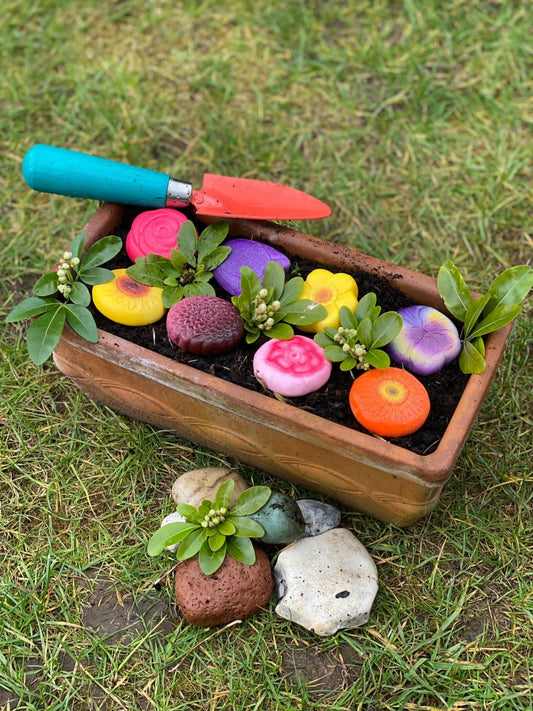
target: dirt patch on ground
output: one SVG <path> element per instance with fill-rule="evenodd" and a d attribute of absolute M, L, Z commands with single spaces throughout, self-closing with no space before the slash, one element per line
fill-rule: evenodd
<path fill-rule="evenodd" d="M 282 672 L 291 683 L 297 685 L 307 684 L 309 692 L 313 697 L 320 697 L 332 692 L 338 693 L 348 689 L 360 677 L 362 670 L 362 660 L 356 652 L 347 644 L 342 644 L 337 651 L 324 651 L 314 647 L 297 647 L 286 650 L 282 656 Z"/>

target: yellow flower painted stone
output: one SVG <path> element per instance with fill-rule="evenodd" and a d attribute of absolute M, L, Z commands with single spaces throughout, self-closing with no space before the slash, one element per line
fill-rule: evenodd
<path fill-rule="evenodd" d="M 162 302 L 162 289 L 141 284 L 133 279 L 126 273 L 126 269 L 113 269 L 115 278 L 106 283 L 93 286 L 92 291 L 92 297 L 95 307 L 107 318 L 122 325 L 137 326 L 147 325 L 156 322 L 164 316 L 166 310 Z"/>
<path fill-rule="evenodd" d="M 354 278 L 345 273 L 333 273 L 325 269 L 316 269 L 310 272 L 305 282 L 300 297 L 314 301 L 323 305 L 328 313 L 327 318 L 312 324 L 297 327 L 302 331 L 315 332 L 322 332 L 326 327 L 339 328 L 339 313 L 341 306 L 346 306 L 353 312 L 358 304 L 358 288 Z"/>

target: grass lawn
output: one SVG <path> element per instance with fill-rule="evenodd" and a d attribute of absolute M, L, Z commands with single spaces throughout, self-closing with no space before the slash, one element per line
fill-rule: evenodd
<path fill-rule="evenodd" d="M 435 276 L 442 261 L 450 257 L 480 291 L 503 269 L 532 259 L 533 60 L 531 6 L 526 0 L 423 2 L 286 0 L 282 5 L 262 0 L 117 0 L 105 4 L 94 0 L 3 0 L 0 33 L 0 189 L 1 320 L 53 263 L 96 208 L 96 202 L 34 193 L 25 186 L 19 170 L 24 153 L 36 142 L 51 143 L 167 172 L 198 184 L 204 172 L 276 180 L 309 192 L 333 206 L 330 219 L 296 225 L 299 229 Z M 92 709 L 223 710 L 363 709 L 367 711 L 513 711 L 533 708 L 533 530 L 531 298 L 519 318 L 494 384 L 436 510 L 406 530 L 343 508 L 343 522 L 366 546 L 379 566 L 380 590 L 367 626 L 322 639 L 284 621 L 269 610 L 224 630 L 190 628 L 172 608 L 171 558 L 148 559 L 145 543 L 171 505 L 170 488 L 179 472 L 230 463 L 252 484 L 270 480 L 265 474 L 92 403 L 49 363 L 37 368 L 28 359 L 22 325 L 2 327 L 0 369 L 0 556 L 0 708 L 57 711 Z M 279 487 L 302 498 L 310 493 L 279 482 Z"/>

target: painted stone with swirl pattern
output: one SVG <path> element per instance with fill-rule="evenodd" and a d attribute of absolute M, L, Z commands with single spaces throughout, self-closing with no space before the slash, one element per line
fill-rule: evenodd
<path fill-rule="evenodd" d="M 244 335 L 244 323 L 237 308 L 230 302 L 218 297 L 205 295 L 186 297 L 172 306 L 167 315 L 166 326 L 169 339 L 180 348 L 187 352 L 202 355 L 219 355 L 233 349 Z"/>
<path fill-rule="evenodd" d="M 176 249 L 178 233 L 181 227 L 188 218 L 178 210 L 169 207 L 141 212 L 133 221 L 130 230 L 126 238 L 126 250 L 129 257 L 132 261 L 145 257 L 150 253 L 169 258 L 172 249 Z"/>
<path fill-rule="evenodd" d="M 282 396 L 289 397 L 298 397 L 317 390 L 329 380 L 332 368 L 332 363 L 324 357 L 323 349 L 310 338 L 296 334 L 291 339 L 285 340 L 271 339 L 259 347 L 254 355 L 253 364 L 255 377 L 268 389 Z"/>

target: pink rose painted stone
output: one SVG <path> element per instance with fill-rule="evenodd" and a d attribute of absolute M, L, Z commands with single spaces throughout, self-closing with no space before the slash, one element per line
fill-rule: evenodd
<path fill-rule="evenodd" d="M 270 390 L 285 397 L 298 397 L 317 390 L 327 382 L 330 376 L 332 368 L 332 363 L 324 357 L 322 348 L 310 338 L 298 334 L 287 340 L 271 339 L 259 347 L 254 356 L 253 363 L 255 377 Z"/>
<path fill-rule="evenodd" d="M 189 219 L 177 209 L 165 208 L 141 212 L 133 221 L 130 230 L 126 238 L 126 251 L 132 261 L 140 257 L 145 257 L 150 253 L 169 258 L 172 249 L 177 248 L 177 240 L 179 229 Z"/>
<path fill-rule="evenodd" d="M 229 351 L 235 347 L 244 334 L 244 322 L 238 310 L 231 302 L 218 297 L 205 295 L 186 297 L 172 306 L 167 315 L 166 326 L 169 339 L 184 351 L 202 355 L 218 355 Z"/>
<path fill-rule="evenodd" d="M 224 242 L 224 246 L 230 246 L 232 251 L 222 264 L 215 268 L 213 272 L 214 278 L 223 289 L 233 296 L 241 295 L 241 282 L 240 267 L 246 266 L 253 270 L 262 282 L 267 263 L 271 261 L 277 261 L 286 272 L 290 265 L 289 259 L 277 249 L 266 244 L 246 239 L 232 239 Z"/>
<path fill-rule="evenodd" d="M 387 352 L 394 361 L 416 374 L 421 375 L 429 375 L 435 373 L 458 356 L 461 349 L 461 343 L 458 331 L 453 322 L 445 315 L 434 308 L 427 306 L 416 305 L 397 310 L 403 319 L 402 329 L 396 337 L 386 348 Z"/>

